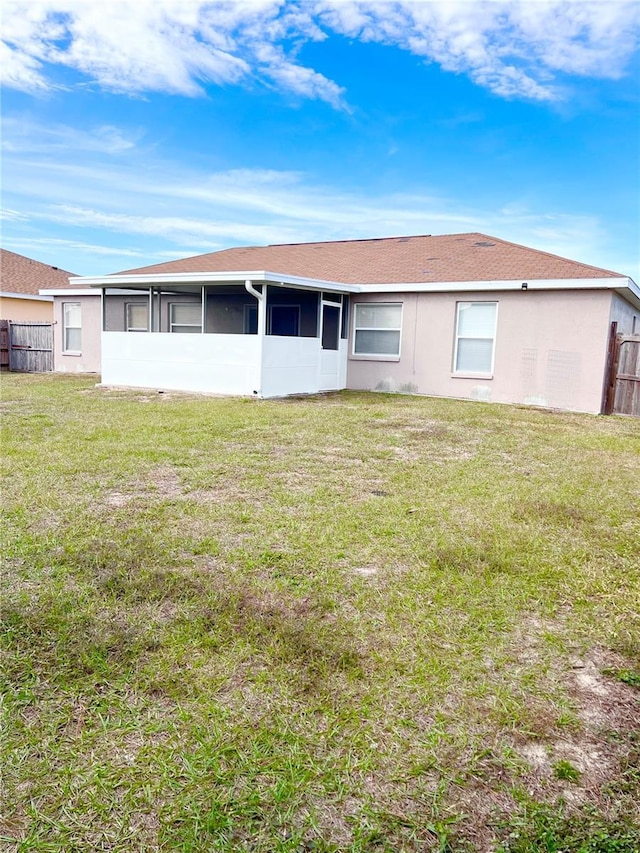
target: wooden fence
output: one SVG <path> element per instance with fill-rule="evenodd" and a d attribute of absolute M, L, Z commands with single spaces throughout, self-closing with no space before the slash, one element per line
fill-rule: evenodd
<path fill-rule="evenodd" d="M 6 349 L 2 355 L 4 367 L 6 361 L 10 370 L 20 372 L 49 372 L 53 370 L 53 324 L 44 322 L 32 322 L 0 321 L 0 339 L 6 335 Z M 0 340 L 4 345 L 5 341 Z"/>
<path fill-rule="evenodd" d="M 608 379 L 603 410 L 605 414 L 625 414 L 640 417 L 640 335 L 616 334 L 617 324 L 612 324 L 609 352 Z"/>
<path fill-rule="evenodd" d="M 5 370 L 9 369 L 9 333 L 8 328 L 9 324 L 7 320 L 0 319 L 0 369 Z"/>

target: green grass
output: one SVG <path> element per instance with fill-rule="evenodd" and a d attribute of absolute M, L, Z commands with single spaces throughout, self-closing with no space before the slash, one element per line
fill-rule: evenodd
<path fill-rule="evenodd" d="M 94 388 L 91 378 L 7 375 L 3 377 L 3 812 L 0 844 L 14 851 L 363 851 L 570 851 L 622 853 L 640 848 L 638 744 L 640 647 L 640 422 L 458 401 L 350 392 L 284 401 L 221 399 Z"/>

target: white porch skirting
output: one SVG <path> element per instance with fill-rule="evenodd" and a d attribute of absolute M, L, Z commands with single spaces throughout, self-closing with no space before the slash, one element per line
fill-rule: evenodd
<path fill-rule="evenodd" d="M 259 363 L 259 340 L 257 335 L 230 335 L 159 333 L 102 332 L 102 384 L 214 393 L 233 395 L 258 395 L 260 388 Z"/>
<path fill-rule="evenodd" d="M 272 397 L 340 389 L 346 386 L 346 341 L 340 341 L 340 351 L 322 351 L 320 338 L 264 336 L 261 355 L 259 335 L 249 335 L 110 332 L 102 332 L 102 382 L 106 385 L 166 389 L 234 395 Z"/>

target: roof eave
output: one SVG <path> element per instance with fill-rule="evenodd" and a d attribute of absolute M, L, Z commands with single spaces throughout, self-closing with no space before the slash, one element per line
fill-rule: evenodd
<path fill-rule="evenodd" d="M 523 278 L 508 280 L 460 281 L 393 283 L 371 283 L 359 285 L 362 293 L 390 292 L 441 292 L 472 291 L 476 292 L 522 290 L 572 290 L 595 289 L 610 289 L 631 293 L 640 299 L 640 290 L 631 278 L 622 277 L 559 279 L 537 279 Z"/>
<path fill-rule="evenodd" d="M 39 291 L 42 296 L 48 298 L 52 298 L 55 296 L 98 296 L 99 294 L 89 288 L 50 288 L 42 289 Z"/>
<path fill-rule="evenodd" d="M 52 297 L 41 291 L 37 294 L 33 294 L 5 291 L 0 291 L 0 298 L 22 299 L 48 302 L 52 302 Z"/>
<path fill-rule="evenodd" d="M 242 283 L 246 281 L 265 282 L 283 286 L 293 286 L 305 289 L 333 291 L 344 293 L 358 293 L 361 286 L 340 282 L 316 279 L 263 270 L 254 271 L 231 271 L 136 274 L 113 275 L 100 277 L 80 277 L 70 279 L 71 283 L 94 288 L 116 288 L 122 286 L 130 287 L 135 286 L 143 287 L 169 285 L 173 288 L 196 284 L 221 283 Z"/>

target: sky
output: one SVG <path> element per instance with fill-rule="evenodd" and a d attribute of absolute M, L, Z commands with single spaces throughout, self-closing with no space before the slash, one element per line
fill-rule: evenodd
<path fill-rule="evenodd" d="M 623 273 L 640 282 L 640 2 L 572 0 L 387 2 L 383 0 L 134 0 L 4 0 L 2 15 L 2 246 L 80 275 L 99 275 L 235 246 L 477 231 Z"/>

